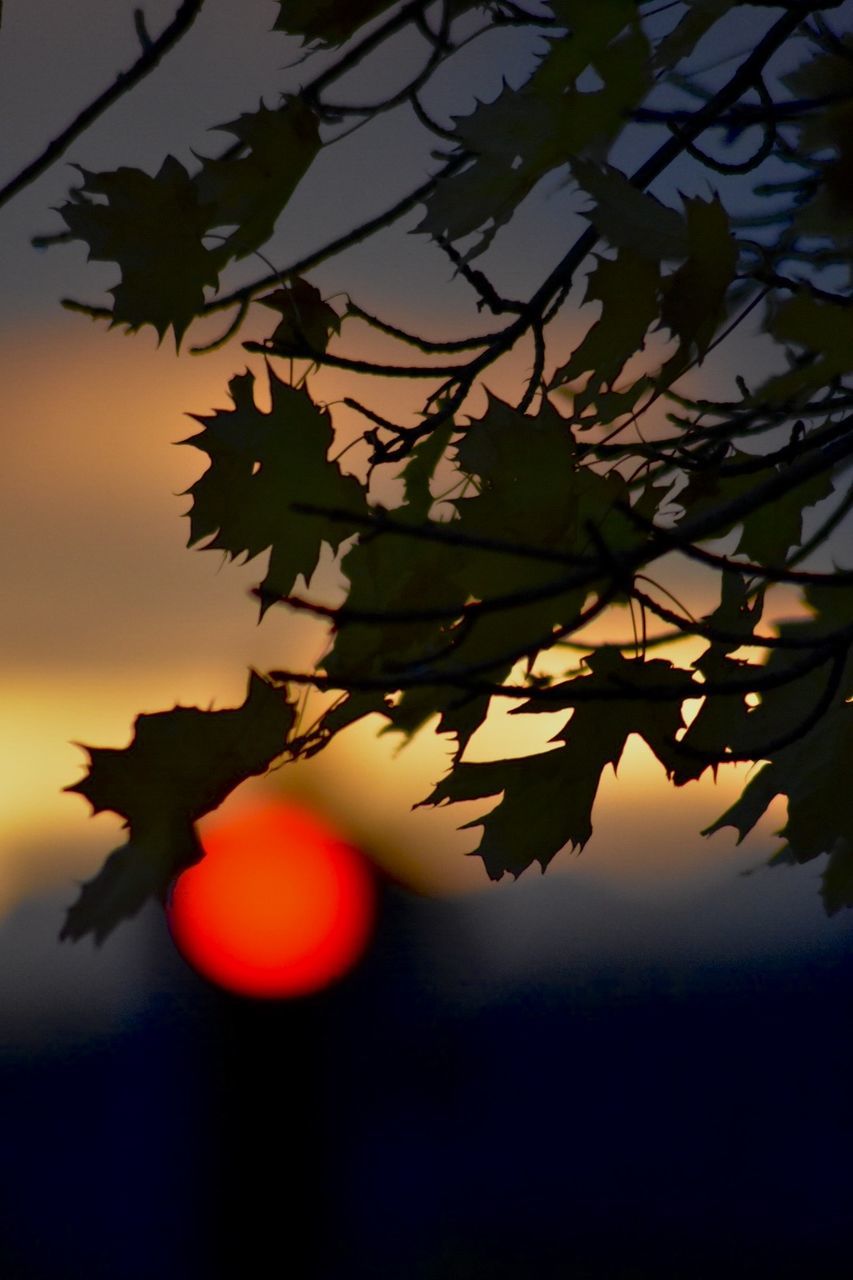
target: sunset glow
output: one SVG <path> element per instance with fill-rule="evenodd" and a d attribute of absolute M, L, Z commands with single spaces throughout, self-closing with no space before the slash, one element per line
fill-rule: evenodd
<path fill-rule="evenodd" d="M 277 998 L 305 995 L 324 988 L 347 972 L 363 954 L 371 933 L 375 908 L 373 882 L 365 861 L 330 828 L 307 810 L 281 802 L 241 814 L 201 832 L 205 859 L 179 876 L 168 909 L 169 928 L 182 955 L 199 973 L 220 986 L 248 997 Z"/>

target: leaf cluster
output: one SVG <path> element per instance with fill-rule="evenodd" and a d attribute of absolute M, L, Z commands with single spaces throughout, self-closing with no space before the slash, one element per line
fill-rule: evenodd
<path fill-rule="evenodd" d="M 198 854 L 191 823 L 235 785 L 281 756 L 308 756 L 368 713 L 405 738 L 427 725 L 454 742 L 453 766 L 424 803 L 486 802 L 478 853 L 495 879 L 587 843 L 602 772 L 618 764 L 630 735 L 642 737 L 676 787 L 742 760 L 759 765 L 740 798 L 707 832 L 731 825 L 742 839 L 778 795 L 789 802 L 780 862 L 829 855 L 823 890 L 828 911 L 853 903 L 853 830 L 846 777 L 851 765 L 851 569 L 838 562 L 853 500 L 845 483 L 853 448 L 853 36 L 832 23 L 837 4 L 743 5 L 736 0 L 690 0 L 656 7 L 628 0 L 424 4 L 383 0 L 281 0 L 274 29 L 304 43 L 296 88 L 223 126 L 232 143 L 191 170 L 168 156 L 154 177 L 134 169 L 87 173 L 60 211 L 67 233 L 120 271 L 110 306 L 74 306 L 118 324 L 182 336 L 194 321 L 231 308 L 230 341 L 250 316 L 275 323 L 243 346 L 266 359 L 271 409 L 258 409 L 251 371 L 230 381 L 231 406 L 203 416 L 191 441 L 207 465 L 190 490 L 190 543 L 265 561 L 259 605 L 308 611 L 328 622 L 328 641 L 314 669 L 254 675 L 244 707 L 211 714 L 184 708 L 142 718 L 126 752 L 93 751 L 90 775 L 75 789 L 129 819 L 131 841 L 82 892 L 65 932 L 101 936 Z M 228 291 L 219 284 L 224 267 L 260 251 L 317 156 L 358 124 L 380 145 L 387 111 L 405 108 L 420 127 L 433 170 L 423 185 L 311 254 Z M 332 305 L 309 279 L 311 270 L 418 209 L 421 242 L 467 284 L 478 321 L 469 337 L 438 339 L 347 298 Z M 399 380 L 411 400 L 407 419 L 395 423 L 353 394 L 346 402 L 361 418 L 368 473 L 352 474 L 334 454 L 334 416 L 313 395 L 313 372 L 325 366 Z M 505 230 L 545 181 L 578 232 L 556 246 L 551 269 L 519 298 L 505 297 L 495 282 Z M 433 84 L 450 84 L 459 51 L 499 30 L 540 49 L 529 75 L 463 115 L 429 104 Z M 519 759 L 471 761 L 468 746 L 497 699 L 514 702 L 513 714 L 566 713 L 547 750 Z M 420 40 L 424 62 L 407 85 L 368 105 L 339 98 L 339 82 L 393 56 L 399 38 Z M 765 23 L 753 47 L 707 71 L 694 53 L 724 46 L 733 14 L 747 7 Z M 510 401 L 483 393 L 490 370 L 518 349 L 528 372 Z M 774 373 L 757 376 L 741 365 L 738 337 L 751 324 L 774 353 Z M 397 361 L 347 354 L 352 324 L 367 325 L 401 351 Z M 682 566 L 700 563 L 712 588 L 699 618 L 679 601 Z M 344 583 L 339 600 L 318 600 L 312 581 L 323 546 L 336 556 Z M 290 696 L 308 685 L 314 721 L 296 723 Z M 697 366 L 713 371 L 704 385 L 732 385 L 715 398 L 695 395 Z M 779 589 L 801 593 L 797 617 L 780 618 Z M 583 332 L 569 344 L 561 320 L 571 302 Z M 380 503 L 385 477 L 401 481 L 397 504 Z"/>

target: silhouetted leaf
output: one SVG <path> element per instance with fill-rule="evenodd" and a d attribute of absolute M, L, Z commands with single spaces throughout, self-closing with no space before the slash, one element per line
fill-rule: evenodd
<path fill-rule="evenodd" d="M 478 799 L 503 794 L 500 803 L 486 815 L 465 824 L 465 828 L 483 826 L 483 838 L 477 850 L 491 878 L 499 879 L 506 871 L 517 876 L 536 860 L 544 868 L 563 847 L 583 848 L 592 834 L 592 810 L 602 772 L 609 763 L 616 771 L 629 734 L 639 732 L 670 773 L 676 755 L 671 741 L 683 724 L 678 702 L 644 702 L 617 699 L 603 704 L 580 704 L 553 741 L 565 744 L 554 750 L 518 759 L 458 764 L 423 803 L 434 804 Z M 661 659 L 633 663 L 612 650 L 602 650 L 586 660 L 591 674 L 561 685 L 569 698 L 573 687 L 628 688 L 684 685 L 685 674 Z"/>
<path fill-rule="evenodd" d="M 428 518 L 433 500 L 430 488 L 430 483 L 455 431 L 455 423 L 449 419 L 418 444 L 412 452 L 401 474 L 404 486 L 405 500 L 404 506 L 396 513 L 398 519 L 402 511 L 407 519 L 418 521 Z"/>
<path fill-rule="evenodd" d="M 277 0 L 281 10 L 272 29 L 302 38 L 309 45 L 323 47 L 341 45 L 351 38 L 361 27 L 395 6 L 396 0 Z M 448 9 L 453 16 L 478 6 L 475 0 L 448 0 Z"/>
<path fill-rule="evenodd" d="M 731 234 L 728 217 L 719 197 L 707 201 L 694 197 L 685 201 L 688 241 L 688 255 L 686 261 L 664 281 L 662 289 L 661 320 L 685 346 L 696 348 L 700 357 L 706 352 L 724 313 L 725 298 L 737 267 L 737 249 Z"/>
<path fill-rule="evenodd" d="M 177 345 L 204 302 L 204 288 L 218 284 L 218 275 L 226 256 L 221 248 L 207 249 L 201 241 L 210 224 L 193 181 L 178 160 L 168 156 L 154 178 L 137 169 L 124 167 L 109 173 L 95 174 L 82 169 L 84 182 L 59 211 L 73 235 L 89 244 L 89 258 L 118 263 L 122 281 L 113 288 L 115 324 L 124 323 L 134 330 L 151 323 L 162 340 L 169 327 L 173 328 Z"/>
<path fill-rule="evenodd" d="M 725 826 L 736 827 L 739 843 L 756 824 L 776 797 L 784 794 L 788 802 L 788 818 L 778 834 L 786 839 L 786 845 L 773 861 L 807 862 L 827 852 L 832 855 L 824 882 L 826 908 L 831 913 L 850 902 L 850 852 L 853 848 L 853 790 L 849 781 L 853 767 L 853 706 L 845 703 L 826 715 L 819 726 L 797 742 L 781 751 L 750 780 L 740 798 L 702 834 L 713 834 Z"/>
<path fill-rule="evenodd" d="M 471 258 L 487 249 L 497 230 L 509 220 L 516 208 L 545 174 L 567 162 L 571 157 L 601 151 L 623 122 L 627 111 L 642 98 L 649 84 L 648 43 L 639 25 L 635 7 L 626 0 L 615 0 L 599 5 L 578 4 L 575 0 L 561 0 L 554 6 L 557 18 L 571 27 L 570 37 L 553 41 L 538 67 L 520 90 L 507 87 L 494 102 L 481 104 L 473 114 L 454 120 L 460 147 L 473 158 L 466 168 L 444 180 L 427 202 L 427 213 L 417 229 L 454 241 L 480 230 L 480 238 L 465 256 Z M 580 91 L 575 84 L 589 66 L 602 82 L 600 90 Z"/>
<path fill-rule="evenodd" d="M 237 120 L 217 127 L 218 131 L 228 132 L 237 139 L 238 153 L 228 158 L 203 160 L 202 169 L 194 179 L 200 202 L 207 214 L 208 227 L 234 227 L 224 240 L 224 248 L 229 256 L 240 258 L 256 250 L 272 235 L 277 218 L 322 146 L 317 117 L 312 109 L 300 98 L 289 98 L 278 110 L 261 106 L 256 112 L 243 114 Z"/>
<path fill-rule="evenodd" d="M 853 308 L 817 300 L 804 291 L 779 306 L 772 322 L 772 332 L 779 341 L 797 346 L 815 355 L 811 362 L 799 364 L 786 373 L 778 375 L 765 382 L 754 395 L 762 401 L 782 401 L 798 395 L 807 395 L 840 375 L 853 370 Z"/>
<path fill-rule="evenodd" d="M 678 786 L 698 778 L 710 767 L 716 777 L 718 765 L 724 762 L 726 751 L 742 749 L 753 727 L 750 723 L 751 710 L 745 695 L 741 693 L 706 696 L 679 743 L 681 757 L 673 769 L 673 781 Z M 707 682 L 732 683 L 744 677 L 747 665 L 744 660 L 730 657 L 733 652 L 749 642 L 762 615 L 765 591 L 761 589 L 752 596 L 744 578 L 734 573 L 725 573 L 721 579 L 721 601 L 719 606 L 704 619 L 707 626 L 736 637 L 732 641 L 712 640 L 692 665 Z"/>
<path fill-rule="evenodd" d="M 831 474 L 821 473 L 791 489 L 770 506 L 764 506 L 752 512 L 744 519 L 742 532 L 736 551 L 759 563 L 773 566 L 783 564 L 790 550 L 800 545 L 803 537 L 803 512 L 832 495 L 833 489 Z"/>
<path fill-rule="evenodd" d="M 395 678 L 408 663 L 446 643 L 445 632 L 465 603 L 466 593 L 458 578 L 465 572 L 457 546 L 408 537 L 403 534 L 385 533 L 358 541 L 344 557 L 340 568 L 350 582 L 346 606 L 355 616 L 340 627 L 322 664 L 329 675 L 345 684 L 347 676 L 384 676 L 391 691 L 395 688 Z M 403 526 L 424 526 L 432 504 L 430 481 L 454 431 L 453 421 L 449 421 L 415 448 L 403 471 L 405 502 L 394 510 L 394 520 Z M 394 727 L 410 734 L 433 712 L 430 708 L 412 718 L 407 711 L 393 713 L 380 692 L 356 698 L 360 716 L 377 709 L 391 717 Z M 420 620 L 417 614 L 429 610 L 448 611 L 447 616 Z M 352 707 L 333 713 L 330 727 L 354 712 Z M 357 614 L 372 614 L 372 621 L 358 621 Z"/>
<path fill-rule="evenodd" d="M 340 333 L 341 318 L 329 304 L 323 301 L 321 292 L 304 279 L 296 278 L 289 285 L 256 299 L 261 303 L 278 312 L 282 317 L 271 336 L 271 342 L 282 351 L 293 350 L 294 354 L 321 353 L 325 351 L 333 333 Z"/>
<path fill-rule="evenodd" d="M 477 483 L 474 495 L 453 499 L 459 518 L 448 527 L 470 541 L 435 556 L 422 580 L 430 600 L 441 591 L 447 604 L 454 600 L 460 614 L 467 599 L 470 609 L 463 622 L 451 616 L 430 635 L 410 632 L 406 646 L 394 645 L 408 669 L 429 668 L 436 684 L 405 691 L 391 718 L 393 726 L 410 731 L 432 715 L 439 714 L 438 732 L 454 734 L 460 754 L 489 711 L 490 692 L 465 692 L 464 678 L 499 685 L 522 658 L 530 666 L 539 652 L 550 648 L 555 630 L 574 621 L 595 584 L 578 588 L 569 579 L 594 548 L 590 526 L 618 552 L 625 538 L 633 540 L 635 535 L 614 509 L 629 496 L 622 477 L 615 473 L 605 477 L 581 465 L 569 424 L 544 400 L 537 415 L 524 414 L 492 396 L 483 417 L 471 421 L 457 448 L 458 465 Z M 535 557 L 537 552 L 567 557 L 565 564 Z M 507 548 L 517 544 L 526 554 L 515 555 Z M 425 554 L 414 553 L 423 571 Z M 441 686 L 445 674 L 454 682 Z M 478 615 L 480 603 L 489 611 Z"/>
<path fill-rule="evenodd" d="M 591 402 L 602 388 L 610 389 L 629 358 L 644 347 L 646 333 L 659 314 L 658 294 L 660 283 L 658 264 L 628 249 L 621 249 L 615 259 L 600 259 L 588 278 L 584 302 L 601 302 L 601 317 L 591 327 L 568 361 L 557 370 L 552 380 L 553 387 L 572 381 L 589 370 L 590 376 L 583 391 L 574 396 L 574 405 L 576 412 Z"/>
<path fill-rule="evenodd" d="M 735 551 L 753 560 L 773 566 L 783 565 L 791 548 L 798 546 L 802 538 L 803 511 L 828 497 L 833 492 L 831 475 L 823 472 L 792 488 L 771 505 L 760 506 L 744 518 L 733 517 L 729 523 L 720 525 L 717 536 L 721 536 L 739 524 L 744 526 Z M 720 468 L 710 466 L 693 474 L 687 485 L 680 491 L 675 500 L 684 512 L 684 518 L 693 518 L 712 511 L 724 512 L 729 505 L 750 492 L 756 483 L 756 473 L 747 470 L 726 473 L 724 468 L 750 464 L 755 457 L 734 448 L 727 455 Z M 767 468 L 768 473 L 783 474 L 785 464 Z"/>
<path fill-rule="evenodd" d="M 594 206 L 588 217 L 597 230 L 615 247 L 629 250 L 654 262 L 685 258 L 689 252 L 690 244 L 688 227 L 682 215 L 653 196 L 632 185 L 624 174 L 611 165 L 597 165 L 590 161 L 575 159 L 572 164 L 572 174 L 584 192 L 592 198 Z"/>
<path fill-rule="evenodd" d="M 204 430 L 186 441 L 210 455 L 210 466 L 188 491 L 193 500 L 190 512 L 190 546 L 208 537 L 205 548 L 223 550 L 233 558 L 243 554 L 249 559 L 270 548 L 269 566 L 261 590 L 265 604 L 290 593 L 299 574 L 309 579 L 316 567 L 323 541 L 335 549 L 357 529 L 319 515 L 298 513 L 292 508 L 298 503 L 353 512 L 356 517 L 367 511 L 364 494 L 356 478 L 343 474 L 337 464 L 326 457 L 334 440 L 330 417 L 313 403 L 307 391 L 289 386 L 269 370 L 271 409 L 263 413 L 254 402 L 254 375 L 248 372 L 233 378 L 228 387 L 235 407 L 206 416 L 194 415 Z"/>
<path fill-rule="evenodd" d="M 193 823 L 220 804 L 240 782 L 265 771 L 271 762 L 285 750 L 295 714 L 283 693 L 252 672 L 244 704 L 238 708 L 214 711 L 178 706 L 170 711 L 138 716 L 132 741 L 126 749 L 88 748 L 90 770 L 80 782 L 66 789 L 86 797 L 95 813 L 110 810 L 125 818 L 130 831 L 128 841 L 110 855 L 101 871 L 83 886 L 78 900 L 70 909 L 60 937 L 77 939 L 90 932 L 99 944 L 123 918 L 135 915 L 150 897 L 164 897 L 174 876 L 203 856 Z"/>
<path fill-rule="evenodd" d="M 673 29 L 657 43 L 654 55 L 654 66 L 661 70 L 671 68 L 684 58 L 689 57 L 705 35 L 733 6 L 736 0 L 686 0 L 686 11 L 681 16 Z"/>
<path fill-rule="evenodd" d="M 278 0 L 280 10 L 273 29 L 303 38 L 306 42 L 325 46 L 342 44 L 356 32 L 358 28 L 383 12 L 393 7 L 395 0 Z"/>
<path fill-rule="evenodd" d="M 389 532 L 357 542 L 344 556 L 340 568 L 350 582 L 346 606 L 354 615 L 369 613 L 372 620 L 359 622 L 357 616 L 340 626 L 332 648 L 323 661 L 324 669 L 345 688 L 348 678 L 380 676 L 388 681 L 388 690 L 397 688 L 396 679 L 406 664 L 427 656 L 444 643 L 444 628 L 452 623 L 455 611 L 461 612 L 467 594 L 458 581 L 459 559 L 458 548 Z M 440 619 L 418 620 L 420 611 L 448 610 L 446 623 Z M 412 621 L 396 619 L 398 613 L 415 615 Z M 394 516 L 400 518 L 400 508 Z"/>

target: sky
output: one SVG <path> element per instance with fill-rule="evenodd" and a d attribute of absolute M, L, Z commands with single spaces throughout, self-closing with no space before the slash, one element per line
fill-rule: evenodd
<path fill-rule="evenodd" d="M 307 621 L 272 609 L 259 628 L 249 590 L 262 576 L 262 563 L 224 565 L 216 554 L 186 549 L 185 490 L 199 474 L 200 455 L 175 445 L 195 428 L 187 414 L 225 407 L 227 379 L 251 363 L 237 343 L 202 358 L 156 344 L 151 330 L 129 337 L 60 308 L 63 295 L 95 301 L 114 278 L 107 264 L 87 264 L 80 244 L 35 251 L 28 238 L 61 227 L 54 210 L 76 178 L 72 163 L 94 170 L 132 163 L 154 171 L 168 150 L 185 160 L 221 145 L 222 136 L 204 132 L 293 83 L 294 44 L 268 32 L 276 7 L 264 0 L 238 5 L 211 0 L 183 47 L 72 146 L 67 156 L 0 213 L 0 372 L 3 400 L 0 518 L 4 522 L 2 667 L 4 791 L 0 813 L 0 912 L 12 912 L 36 892 L 67 889 L 92 874 L 119 837 L 119 820 L 107 815 L 91 821 L 86 803 L 61 791 L 79 777 L 85 759 L 76 743 L 119 746 L 128 742 L 134 715 L 180 704 L 226 707 L 242 701 L 247 667 L 308 666 L 322 650 L 322 635 Z M 556 876 L 602 884 L 654 914 L 662 901 L 685 902 L 721 886 L 757 912 L 756 921 L 790 920 L 793 901 L 806 930 L 846 928 L 823 920 L 816 894 L 818 868 L 739 878 L 772 852 L 784 811 L 778 805 L 738 850 L 730 832 L 705 841 L 698 833 L 732 801 L 748 770 L 740 766 L 676 792 L 641 743 L 630 742 L 617 778 L 605 776 L 595 814 L 595 835 L 581 857 L 561 854 L 544 884 L 519 895 L 509 883 L 491 887 L 471 850 L 477 834 L 455 829 L 481 809 L 410 810 L 445 770 L 449 746 L 426 731 L 403 750 L 368 721 L 343 735 L 321 757 L 242 788 L 232 804 L 250 803 L 253 794 L 282 787 L 306 794 L 396 877 L 419 892 L 464 894 L 519 903 L 512 928 L 535 928 L 537 905 Z M 15 124 L 3 153 L 4 174 L 16 171 L 136 54 L 130 6 L 84 0 L 72 7 L 35 0 L 6 7 L 0 45 L 8 69 L 0 85 L 0 108 Z M 433 164 L 404 112 L 387 120 L 381 147 L 360 133 L 330 149 L 282 220 L 269 254 L 283 265 L 375 209 L 376 191 L 402 193 L 421 182 Z M 418 212 L 401 227 L 311 274 L 327 297 L 347 289 L 360 304 L 435 333 L 468 326 L 476 313 L 467 290 L 423 236 L 411 235 Z M 500 284 L 513 291 L 544 272 L 577 220 L 563 181 L 555 179 L 502 237 L 494 268 Z M 544 747 L 548 717 L 536 718 L 536 738 L 499 712 L 472 744 L 471 759 Z M 500 89 L 499 44 L 472 54 L 451 100 L 458 113 Z M 350 389 L 346 375 L 330 370 L 312 380 L 313 393 L 330 403 L 342 434 L 353 425 L 333 402 Z M 527 357 L 521 352 L 494 376 L 493 390 L 509 387 Z M 404 74 L 412 50 L 402 48 L 393 67 L 376 67 L 373 80 Z M 145 8 L 152 32 L 171 16 L 171 5 L 153 2 Z M 394 409 L 396 388 L 372 386 L 373 403 Z M 682 584 L 689 603 L 701 601 L 702 587 L 693 577 Z M 262 336 L 267 316 L 254 312 L 245 336 Z M 566 343 L 579 324 L 570 309 L 563 322 Z M 450 109 L 451 86 L 443 86 L 433 105 Z M 521 76 L 533 43 L 509 67 Z M 219 319 L 190 339 L 214 335 Z M 318 584 L 335 582 L 327 563 Z M 355 354 L 365 337 L 353 329 Z"/>

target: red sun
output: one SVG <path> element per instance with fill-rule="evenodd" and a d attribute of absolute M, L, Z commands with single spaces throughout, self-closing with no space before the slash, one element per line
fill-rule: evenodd
<path fill-rule="evenodd" d="M 322 989 L 349 970 L 363 953 L 372 929 L 375 907 L 374 879 L 361 856 L 318 817 L 290 803 L 278 802 L 253 810 L 200 833 L 206 857 L 178 877 L 168 909 L 168 923 L 175 942 L 185 959 L 202 975 L 228 990 L 247 996 L 273 998 L 304 995 Z"/>

